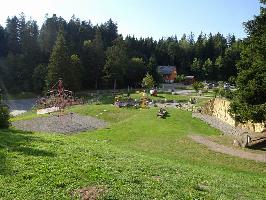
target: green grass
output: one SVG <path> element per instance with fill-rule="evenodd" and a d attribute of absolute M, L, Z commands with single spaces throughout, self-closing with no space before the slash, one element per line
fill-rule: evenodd
<path fill-rule="evenodd" d="M 165 99 L 170 100 L 174 100 L 182 102 L 187 102 L 190 98 L 190 96 L 180 95 L 173 95 L 169 93 L 159 93 L 157 94 L 159 95 L 155 96 L 148 95 L 149 98 L 155 100 L 163 100 Z M 131 95 L 132 98 L 137 98 L 137 99 L 141 97 L 141 93 L 138 94 L 136 93 L 132 94 Z"/>
<path fill-rule="evenodd" d="M 266 175 L 265 164 L 238 158 L 210 151 L 205 147 L 190 140 L 186 135 L 191 134 L 200 134 L 214 137 L 221 133 L 197 119 L 193 119 L 190 112 L 169 108 L 170 116 L 165 119 L 156 118 L 157 109 L 122 109 L 106 104 L 107 105 L 73 106 L 69 111 L 101 118 L 111 123 L 108 128 L 91 132 L 84 132 L 68 136 L 56 134 L 24 132 L 12 129 L 0 130 L 0 199 L 71 199 L 71 193 L 76 189 L 88 186 L 104 186 L 106 190 L 102 198 L 107 199 L 265 199 L 266 187 Z M 34 114 L 27 114 L 16 119 L 24 119 L 34 117 Z"/>
<path fill-rule="evenodd" d="M 10 118 L 10 120 L 11 122 L 21 120 L 27 120 L 39 117 L 43 117 L 48 116 L 48 114 L 42 115 L 38 115 L 36 114 L 36 110 L 31 110 L 33 111 L 29 111 L 17 116 L 13 117 Z"/>
<path fill-rule="evenodd" d="M 83 98 L 90 103 L 93 102 L 98 102 L 102 104 L 112 104 L 114 101 L 114 97 L 111 92 L 107 93 L 99 93 L 98 95 L 94 94 L 92 97 L 89 92 L 84 92 L 79 94 L 79 96 Z M 157 96 L 152 96 L 148 94 L 148 98 L 154 100 L 174 100 L 178 102 L 188 102 L 191 97 L 197 95 L 193 93 L 190 95 L 172 95 L 171 93 L 167 92 L 159 92 Z M 206 97 L 205 95 L 198 98 L 196 97 L 197 98 L 199 103 L 201 103 L 201 104 L 205 102 L 210 98 L 212 93 L 208 92 L 210 93 L 206 93 Z M 138 92 L 138 93 L 134 91 L 130 95 L 131 98 L 136 99 L 140 99 L 142 96 L 142 92 Z M 120 91 L 115 95 L 122 95 L 127 96 L 127 95 L 126 91 Z"/>

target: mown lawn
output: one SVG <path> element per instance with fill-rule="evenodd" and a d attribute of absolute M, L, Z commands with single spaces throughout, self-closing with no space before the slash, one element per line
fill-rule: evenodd
<path fill-rule="evenodd" d="M 197 106 L 201 106 L 202 105 L 211 98 L 213 97 L 212 93 L 210 92 L 205 94 L 205 92 L 202 96 L 198 96 L 196 93 L 192 93 L 189 95 L 173 95 L 169 92 L 159 92 L 157 96 L 152 96 L 149 94 L 147 94 L 147 97 L 152 100 L 158 101 L 173 100 L 177 102 L 187 103 L 190 99 L 191 97 L 195 97 L 197 100 Z M 94 94 L 92 97 L 91 95 L 93 93 L 87 92 L 80 93 L 77 95 L 85 99 L 88 103 L 96 102 L 103 104 L 111 104 L 113 103 L 115 99 L 112 93 L 109 90 L 109 93 L 105 92 L 105 93 Z M 129 94 L 131 98 L 139 100 L 142 96 L 143 95 L 142 91 L 134 91 Z M 116 96 L 122 95 L 127 96 L 127 91 L 121 91 L 117 92 Z"/>
<path fill-rule="evenodd" d="M 107 105 L 89 105 L 72 107 L 70 111 L 103 119 L 111 123 L 108 128 L 91 132 L 84 132 L 68 136 L 56 134 L 23 132 L 14 129 L 0 130 L 0 199 L 79 199 L 72 196 L 74 190 L 88 186 L 97 186 L 106 188 L 102 199 L 265 199 L 266 189 L 266 165 L 210 151 L 205 147 L 190 140 L 186 135 L 193 134 L 198 134 L 214 136 L 221 133 L 198 120 L 192 118 L 190 112 L 175 109 L 169 110 L 170 117 L 163 119 L 156 118 L 157 109 L 120 109 Z M 31 113 L 12 120 L 28 119 L 37 116 Z"/>

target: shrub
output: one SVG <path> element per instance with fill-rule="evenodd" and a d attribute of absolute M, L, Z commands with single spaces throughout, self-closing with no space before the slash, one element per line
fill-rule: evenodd
<path fill-rule="evenodd" d="M 7 106 L 2 102 L 2 97 L 0 94 L 0 128 L 8 128 L 9 126 L 9 110 Z"/>
<path fill-rule="evenodd" d="M 198 93 L 200 89 L 203 89 L 204 87 L 203 83 L 201 82 L 194 82 L 192 85 L 193 89 Z"/>
<path fill-rule="evenodd" d="M 152 75 L 151 76 L 148 72 L 145 77 L 144 77 L 142 81 L 142 85 L 144 88 L 151 89 L 153 86 L 154 88 L 154 85 L 155 83 L 153 78 Z"/>
<path fill-rule="evenodd" d="M 185 80 L 185 75 L 181 74 L 182 75 L 177 75 L 175 79 L 175 82 L 179 83 Z"/>
<path fill-rule="evenodd" d="M 217 87 L 213 89 L 213 91 L 215 98 L 216 98 L 219 93 L 220 89 Z"/>
<path fill-rule="evenodd" d="M 233 97 L 233 92 L 230 90 L 221 88 L 219 92 L 221 97 L 224 97 L 228 99 L 232 99 Z"/>

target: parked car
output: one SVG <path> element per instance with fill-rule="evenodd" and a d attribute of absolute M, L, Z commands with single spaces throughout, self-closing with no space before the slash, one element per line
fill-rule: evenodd
<path fill-rule="evenodd" d="M 225 83 L 223 87 L 224 87 L 225 90 L 229 90 L 230 88 L 230 84 L 229 83 Z"/>

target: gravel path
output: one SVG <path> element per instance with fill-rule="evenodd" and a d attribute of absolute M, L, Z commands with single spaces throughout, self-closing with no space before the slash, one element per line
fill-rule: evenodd
<path fill-rule="evenodd" d="M 15 128 L 26 131 L 47 132 L 60 133 L 69 134 L 71 133 L 84 131 L 93 130 L 106 127 L 108 125 L 105 121 L 101 120 L 91 117 L 87 116 L 83 116 L 73 113 L 72 114 L 68 114 L 59 116 L 55 115 L 52 115 L 48 117 L 42 117 L 29 120 L 24 120 L 13 122 L 12 124 Z"/>
<path fill-rule="evenodd" d="M 210 149 L 214 151 L 230 155 L 246 159 L 253 160 L 259 162 L 266 162 L 266 155 L 258 154 L 244 151 L 236 149 L 219 144 L 216 143 L 211 141 L 208 139 L 202 136 L 196 135 L 191 135 L 190 138 L 197 142 L 206 146 Z"/>
<path fill-rule="evenodd" d="M 206 115 L 199 113 L 192 113 L 192 117 L 198 118 L 205 122 L 211 126 L 215 128 L 220 130 L 221 131 L 225 134 L 237 135 L 241 135 L 244 132 L 250 132 L 250 131 L 246 129 L 242 129 L 238 127 L 234 127 L 213 116 Z"/>

